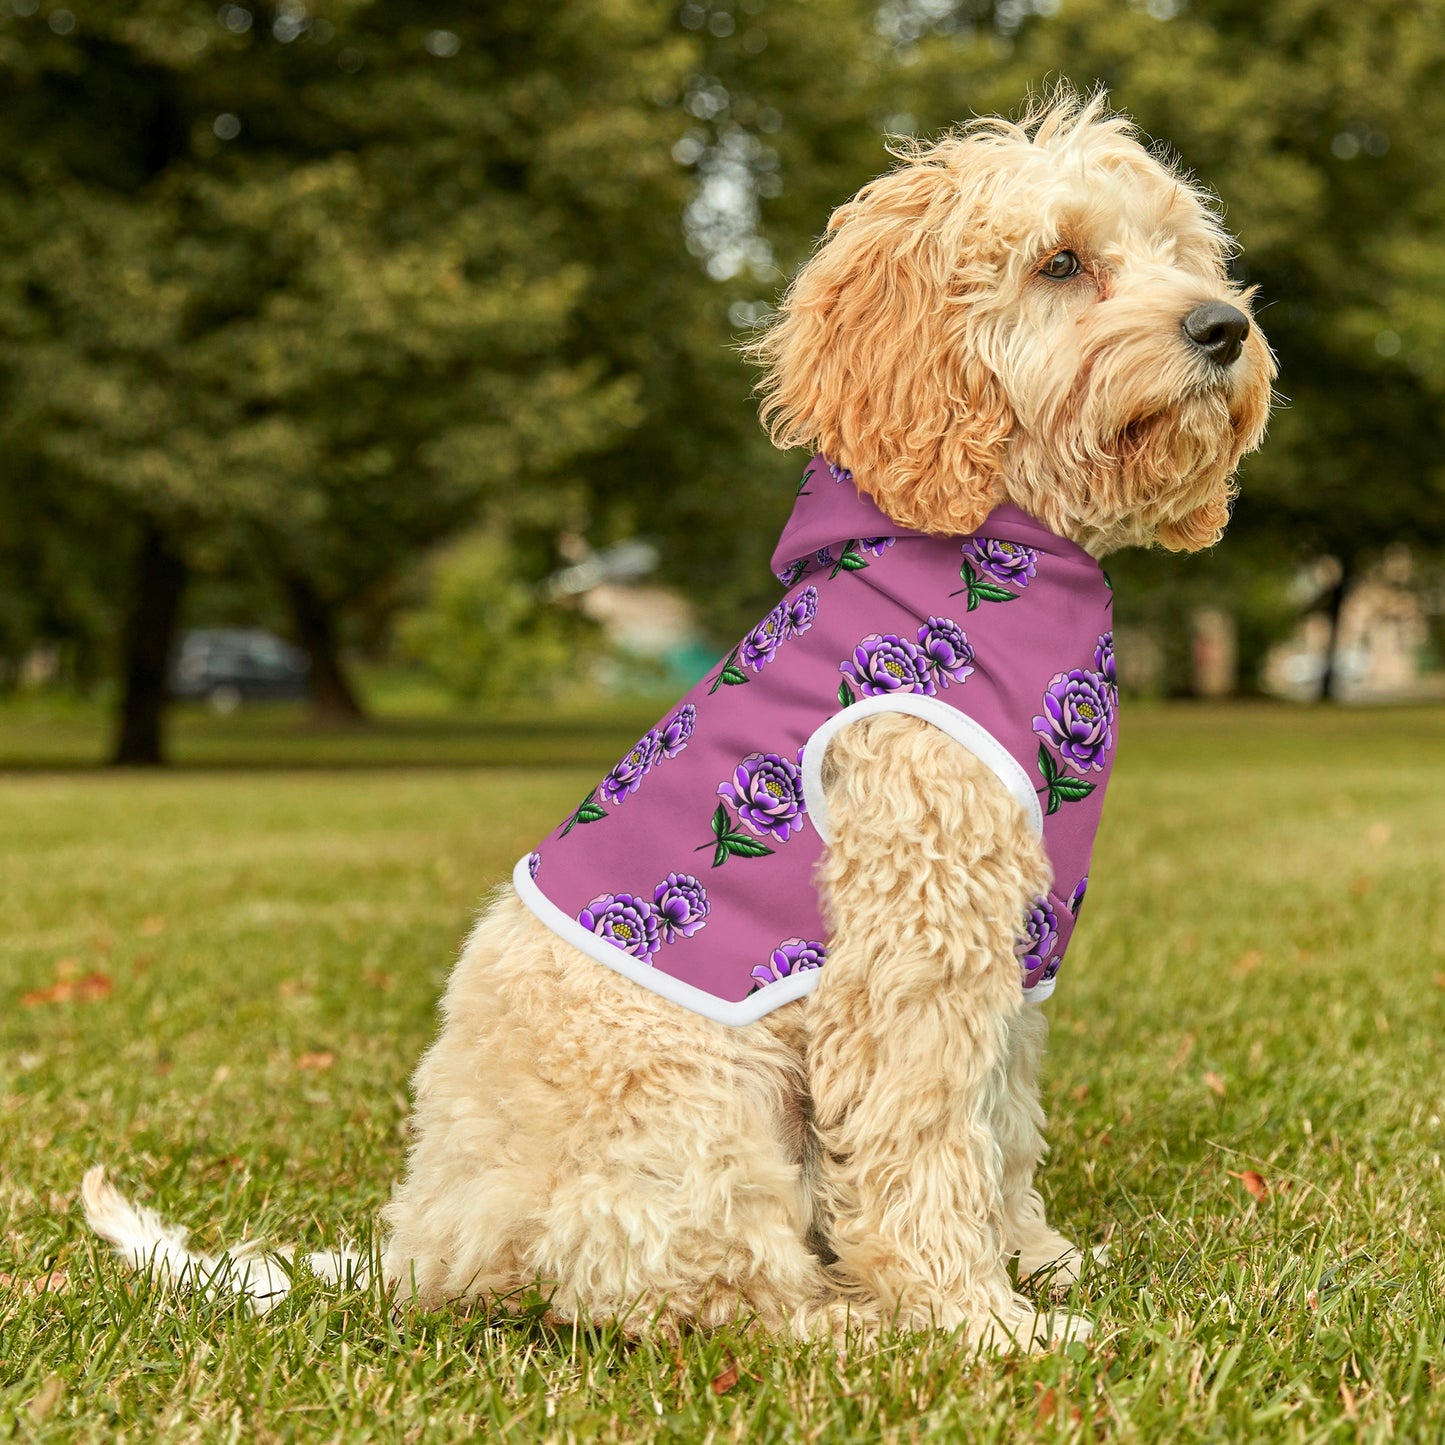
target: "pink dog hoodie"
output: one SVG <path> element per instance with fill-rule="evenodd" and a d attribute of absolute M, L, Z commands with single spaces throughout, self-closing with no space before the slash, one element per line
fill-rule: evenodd
<path fill-rule="evenodd" d="M 820 767 L 829 740 L 847 724 L 880 711 L 905 712 L 933 723 L 992 768 L 1042 834 L 1056 883 L 1020 920 L 1019 955 L 1024 996 L 1038 1001 L 1051 993 L 1082 899 L 1118 730 L 1110 588 L 1097 560 L 1013 506 L 999 507 L 972 537 L 934 537 L 900 527 L 854 487 L 851 473 L 817 456 L 809 464 L 772 563 L 787 590 L 779 603 L 681 703 L 650 730 L 514 872 L 516 892 L 541 921 L 588 955 L 662 995 L 719 1022 L 742 1025 L 814 989 L 827 962 L 827 931 L 813 877 L 829 833 Z"/>

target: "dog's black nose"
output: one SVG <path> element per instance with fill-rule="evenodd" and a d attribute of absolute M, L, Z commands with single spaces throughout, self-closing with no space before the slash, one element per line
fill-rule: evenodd
<path fill-rule="evenodd" d="M 1185 317 L 1182 324 L 1186 337 L 1212 361 L 1221 366 L 1229 366 L 1241 355 L 1243 343 L 1250 331 L 1250 321 L 1241 311 L 1225 303 L 1211 302 L 1198 306 Z"/>

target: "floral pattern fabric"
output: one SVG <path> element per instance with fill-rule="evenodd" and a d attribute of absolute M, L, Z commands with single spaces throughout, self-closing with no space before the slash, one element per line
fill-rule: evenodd
<path fill-rule="evenodd" d="M 692 937 L 704 924 L 711 909 L 706 891 L 694 876 L 672 873 L 655 886 L 651 900 L 629 893 L 604 894 L 590 900 L 577 915 L 578 924 L 614 948 L 648 963 L 661 946 Z"/>
<path fill-rule="evenodd" d="M 1113 723 L 1114 705 L 1112 691 L 1101 673 L 1073 669 L 1052 678 L 1043 696 L 1044 713 L 1032 719 L 1033 729 L 1058 750 L 1070 765 L 1081 771 L 1102 769 L 1113 742 Z"/>
<path fill-rule="evenodd" d="M 769 960 L 765 963 L 754 966 L 751 972 L 755 989 L 805 971 L 820 969 L 826 958 L 827 950 L 824 942 L 806 941 L 800 938 L 791 938 L 783 941 L 774 949 Z"/>
<path fill-rule="evenodd" d="M 797 763 L 776 753 L 751 753 L 738 764 L 731 779 L 718 785 L 717 794 L 735 808 L 739 820 L 757 835 L 771 837 L 781 844 L 803 829 L 806 805 L 803 793 L 800 749 Z"/>
<path fill-rule="evenodd" d="M 857 487 L 846 468 L 816 457 L 804 475 L 772 567 L 785 586 L 782 597 L 703 679 L 612 765 L 574 812 L 519 864 L 513 878 L 523 899 L 577 948 L 723 1022 L 745 1022 L 810 990 L 826 972 L 829 934 L 814 880 L 824 843 L 815 822 L 808 740 L 831 719 L 904 704 L 945 728 L 955 713 L 1000 745 L 1016 769 L 1015 797 L 1033 792 L 1056 882 L 1018 921 L 1018 965 L 1026 996 L 1046 995 L 1066 954 L 1087 885 L 1090 850 L 1117 743 L 1119 702 L 1109 590 L 1094 559 L 1014 508 L 999 508 L 973 538 L 927 537 L 891 523 Z M 972 735 L 961 723 L 955 734 L 966 747 Z"/>
<path fill-rule="evenodd" d="M 979 569 L 999 583 L 1025 588 L 1036 574 L 1038 555 L 1036 550 L 1010 541 L 986 537 L 979 537 L 971 540 L 966 549 L 971 554 Z"/>

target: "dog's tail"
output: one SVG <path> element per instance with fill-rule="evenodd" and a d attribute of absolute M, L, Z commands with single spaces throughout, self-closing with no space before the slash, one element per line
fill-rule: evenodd
<path fill-rule="evenodd" d="M 81 1197 L 86 1221 L 132 1268 L 179 1287 L 200 1290 L 208 1299 L 224 1296 L 243 1297 L 254 1313 L 264 1314 L 285 1298 L 291 1286 L 295 1250 L 289 1247 L 268 1251 L 255 1242 L 224 1251 L 219 1257 L 195 1253 L 187 1248 L 188 1230 L 168 1223 L 151 1209 L 130 1203 L 108 1180 L 103 1164 L 88 1169 L 82 1181 Z M 310 1271 L 331 1284 L 365 1285 L 370 1275 L 369 1260 L 351 1248 L 305 1255 Z"/>

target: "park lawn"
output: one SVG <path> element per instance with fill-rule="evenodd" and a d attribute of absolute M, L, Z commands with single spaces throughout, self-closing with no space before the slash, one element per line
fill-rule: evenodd
<path fill-rule="evenodd" d="M 1358 711 L 1223 707 L 1136 709 L 1128 715 L 1083 922 L 1054 1000 L 1046 1089 L 1054 1151 L 1043 1186 L 1063 1230 L 1113 1248 L 1074 1300 L 1098 1322 L 1090 1344 L 1022 1361 L 974 1360 L 954 1337 L 902 1337 L 840 1363 L 831 1350 L 725 1334 L 668 1348 L 455 1311 L 395 1318 L 370 1291 L 332 1291 L 307 1278 L 271 1316 L 152 1291 L 88 1242 L 75 1208 L 82 1169 L 103 1159 L 135 1196 L 192 1227 L 202 1248 L 253 1233 L 321 1248 L 347 1233 L 362 1240 L 403 1160 L 407 1072 L 433 1031 L 435 998 L 478 901 L 634 737 L 636 720 L 620 713 L 590 729 L 545 718 L 513 734 L 523 765 L 433 767 L 413 734 L 399 754 L 373 742 L 325 769 L 198 770 L 155 776 L 39 771 L 0 777 L 0 1436 L 40 1440 L 803 1440 L 1432 1441 L 1445 1438 L 1445 1105 L 1439 1044 L 1445 1017 L 1445 710 Z M 471 760 L 505 757 L 507 740 L 481 731 Z M 277 760 L 255 744 L 244 761 Z"/>

